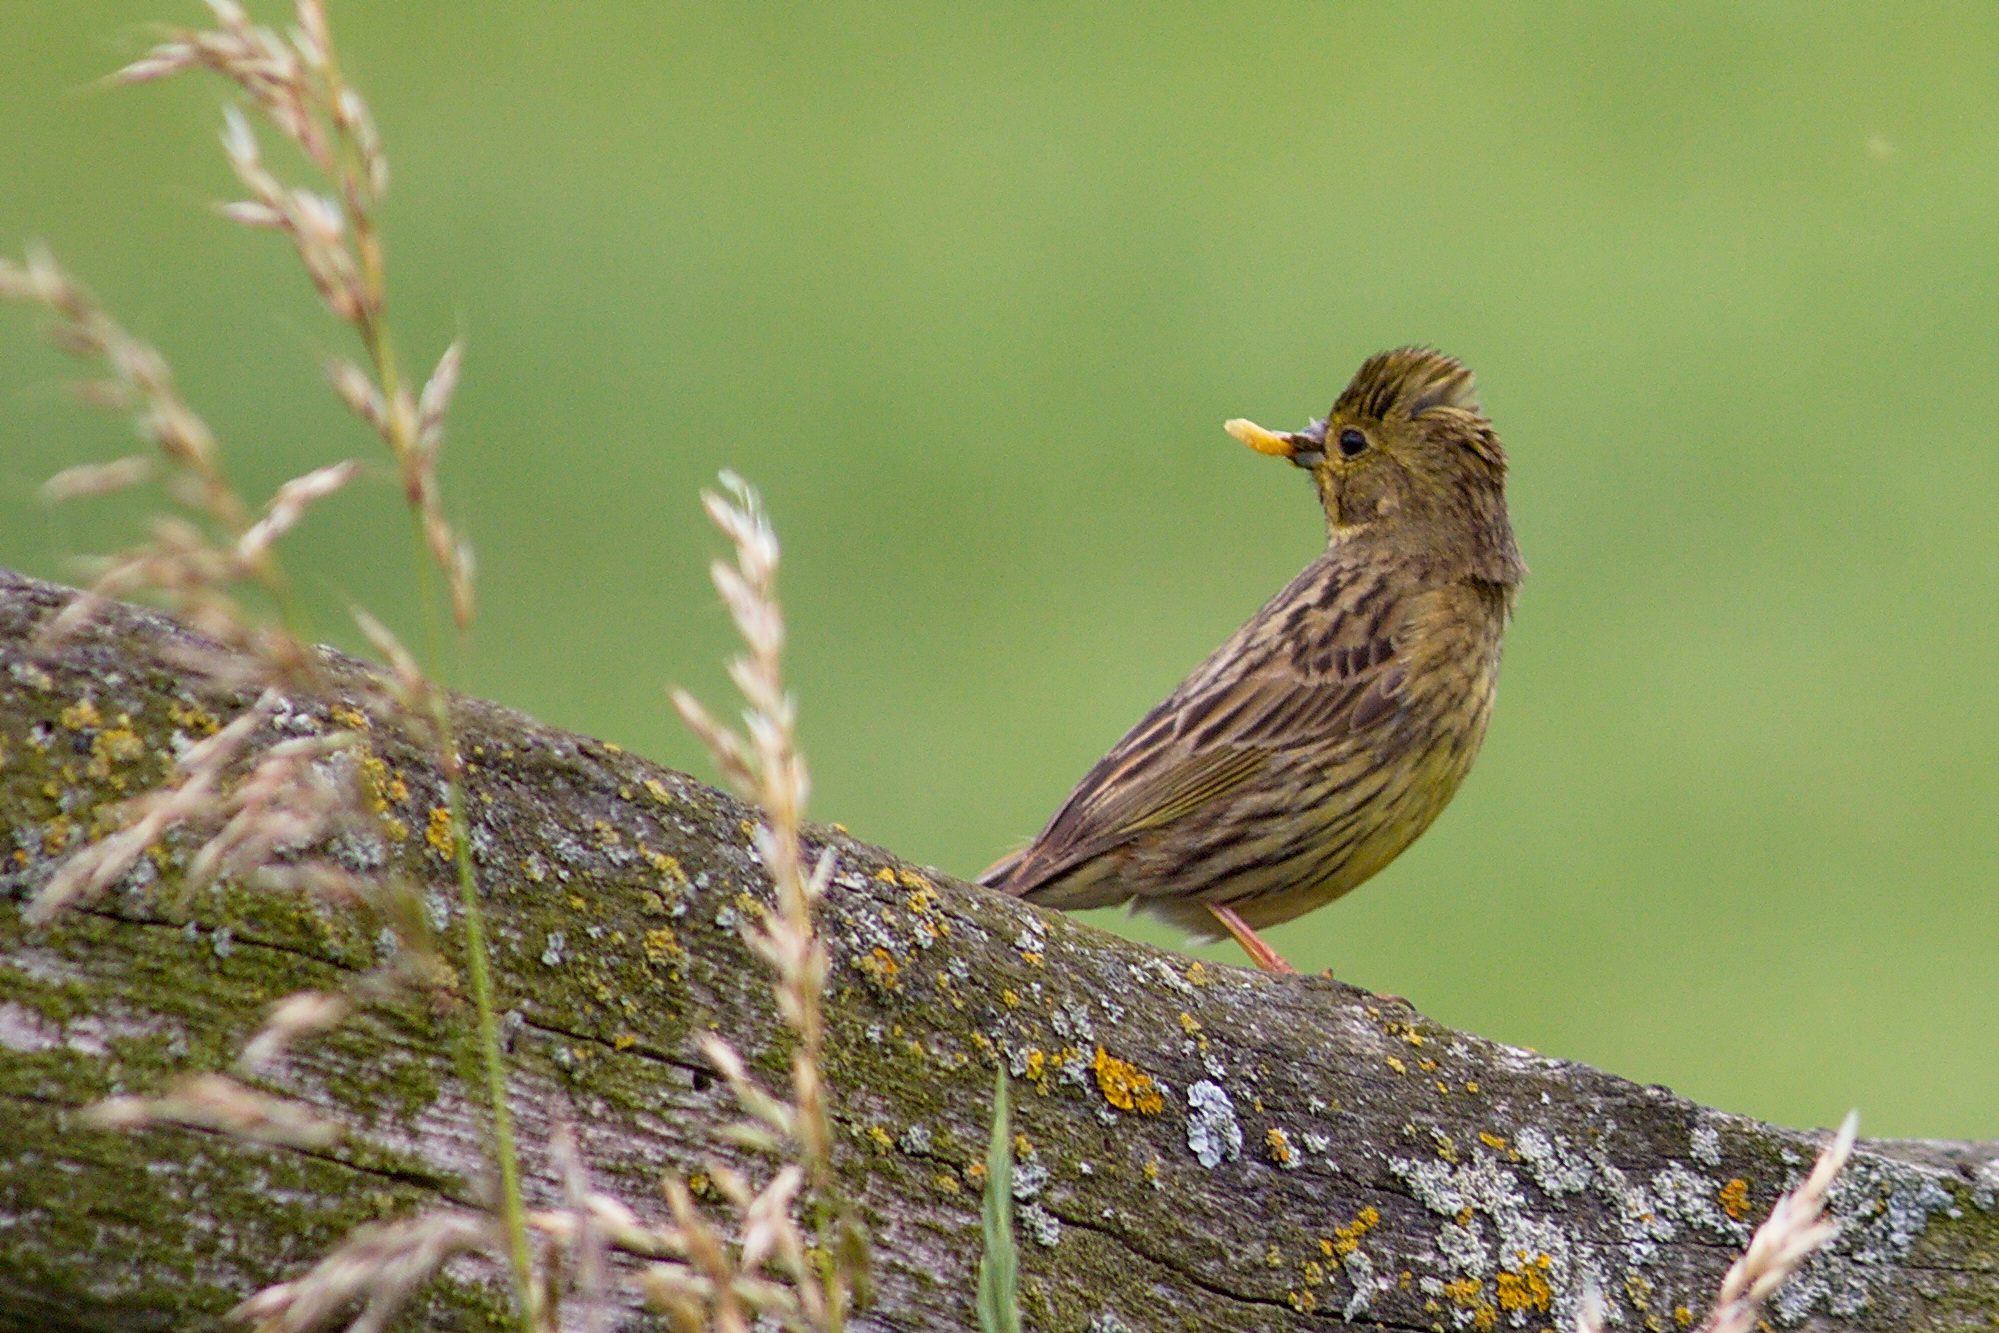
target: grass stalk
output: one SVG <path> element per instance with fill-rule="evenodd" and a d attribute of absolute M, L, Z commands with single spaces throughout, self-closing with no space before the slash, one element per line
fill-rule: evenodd
<path fill-rule="evenodd" d="M 983 1252 L 978 1269 L 977 1304 L 981 1333 L 1022 1333 L 1018 1297 L 1018 1254 L 1013 1233 L 1012 1208 L 1013 1152 L 1007 1071 L 1003 1063 L 996 1074 L 993 1121 L 988 1151 L 982 1213 Z"/>

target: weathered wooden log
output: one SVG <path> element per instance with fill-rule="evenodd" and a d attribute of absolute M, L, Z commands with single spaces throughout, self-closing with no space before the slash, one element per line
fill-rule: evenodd
<path fill-rule="evenodd" d="M 1821 1139 L 1726 1114 L 1583 1067 L 1443 1028 L 1404 1005 L 1318 977 L 1277 977 L 1186 960 L 993 895 L 821 828 L 838 868 L 823 922 L 835 955 L 828 1002 L 839 1174 L 874 1235 L 876 1295 L 863 1328 L 971 1329 L 982 1160 L 995 1061 L 1018 1075 L 1019 1213 L 1028 1326 L 1054 1333 L 1381 1327 L 1438 1332 L 1568 1328 L 1586 1286 L 1605 1294 L 1613 1327 L 1669 1333 L 1697 1322 L 1752 1228 L 1813 1159 Z M 121 606 L 52 656 L 32 651 L 33 628 L 72 592 L 0 574 L 0 808 L 8 828 L 0 948 L 0 1329 L 201 1327 L 258 1286 L 295 1274 L 358 1223 L 481 1198 L 487 1173 L 478 1103 L 459 1076 L 449 998 L 378 998 L 332 1034 L 295 1050 L 268 1081 L 346 1127 L 334 1146 L 302 1150 L 175 1126 L 128 1133 L 88 1127 L 78 1111 L 108 1094 L 157 1092 L 184 1071 L 226 1067 L 270 1000 L 303 987 L 336 988 L 378 962 L 383 943 L 348 915 L 280 894 L 181 885 L 182 849 L 166 846 L 105 897 L 32 928 L 18 910 L 64 852 L 99 830 L 107 806 L 161 777 L 176 744 L 221 722 L 246 702 L 182 677 L 172 648 L 187 636 L 163 617 Z M 720 1031 L 777 1078 L 784 1052 L 764 972 L 737 934 L 769 898 L 741 804 L 682 775 L 469 698 L 456 705 L 472 795 L 473 843 L 506 1008 L 512 1091 L 539 1205 L 561 1199 L 542 1148 L 552 1115 L 573 1116 L 595 1182 L 655 1218 L 663 1169 L 699 1174 L 735 1109 L 693 1044 L 697 1032 Z M 1772 1305 L 1772 1324 L 1827 1329 L 1989 1329 L 1999 1324 L 1999 1145 L 1865 1143 L 1833 1197 L 1844 1232 Z M 368 769 L 399 836 L 385 851 L 428 884 L 431 915 L 455 943 L 459 913 L 435 820 L 441 786 L 421 748 L 378 722 Z M 508 1299 L 495 1271 L 463 1259 L 404 1318 L 408 1327 L 496 1327 Z M 275 730 L 300 735 L 329 725 L 322 706 L 300 703 Z M 328 655 L 334 681 L 356 692 L 368 667 Z"/>

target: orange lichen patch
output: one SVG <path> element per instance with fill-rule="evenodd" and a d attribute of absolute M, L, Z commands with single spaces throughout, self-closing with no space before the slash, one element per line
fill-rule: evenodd
<path fill-rule="evenodd" d="M 1007 1007 L 1012 1008 L 1018 1007 L 1021 1002 L 1020 996 L 1014 991 L 1010 989 L 1004 989 L 1001 993 L 1001 1000 Z"/>
<path fill-rule="evenodd" d="M 976 1186 L 981 1186 L 987 1177 L 987 1170 L 984 1164 L 979 1162 L 973 1162 L 964 1168 L 963 1174 L 967 1183 Z"/>
<path fill-rule="evenodd" d="M 623 748 L 615 743 L 609 742 L 601 742 L 605 752 L 613 756 L 620 756 L 624 753 Z"/>
<path fill-rule="evenodd" d="M 1402 1061 L 1396 1057 L 1392 1056 L 1386 1056 L 1386 1064 L 1399 1074 L 1407 1073 L 1406 1067 Z"/>
<path fill-rule="evenodd" d="M 1434 1072 L 1440 1067 L 1437 1061 L 1426 1058 L 1419 1058 L 1417 1062 L 1417 1067 L 1425 1072 Z"/>
<path fill-rule="evenodd" d="M 1092 1066 L 1099 1088 L 1108 1103 L 1119 1109 L 1146 1115 L 1156 1115 L 1164 1109 L 1163 1098 L 1151 1077 L 1138 1070 L 1134 1065 L 1111 1056 L 1099 1045 Z"/>
<path fill-rule="evenodd" d="M 916 872 L 905 869 L 897 868 L 895 878 L 900 881 L 903 887 L 921 891 L 929 891 L 931 896 L 935 897 L 934 887 L 927 878 Z"/>
<path fill-rule="evenodd" d="M 1281 1128 L 1273 1126 L 1265 1134 L 1265 1150 L 1271 1161 L 1281 1167 L 1289 1167 L 1295 1163 L 1296 1155 L 1289 1142 L 1288 1137 Z"/>
<path fill-rule="evenodd" d="M 455 853 L 455 840 L 451 813 L 447 807 L 437 806 L 430 809 L 425 837 L 427 843 L 442 857 L 449 858 Z"/>
<path fill-rule="evenodd" d="M 622 1033 L 613 1038 L 613 1045 L 615 1049 L 622 1051 L 630 1049 L 636 1045 L 638 1040 L 635 1035 L 628 1033 Z"/>
<path fill-rule="evenodd" d="M 1481 1284 L 1478 1279 L 1466 1277 L 1444 1284 L 1443 1294 L 1461 1308 L 1471 1310 L 1473 1327 L 1480 1333 L 1489 1333 L 1498 1324 L 1499 1308 L 1484 1298 Z"/>
<path fill-rule="evenodd" d="M 643 939 L 643 949 L 648 960 L 656 964 L 675 963 L 685 955 L 685 948 L 678 940 L 675 931 L 669 926 L 663 925 L 646 933 Z"/>
<path fill-rule="evenodd" d="M 1736 1178 L 1728 1181 L 1718 1193 L 1718 1202 L 1731 1219 L 1740 1220 L 1748 1208 L 1748 1189 L 1745 1179 Z"/>
<path fill-rule="evenodd" d="M 114 764 L 132 762 L 144 756 L 145 746 L 138 736 L 123 725 L 99 731 L 92 741 L 89 771 L 92 776 L 101 779 L 109 777 Z M 121 717 L 121 722 L 130 720 Z"/>
<path fill-rule="evenodd" d="M 360 759 L 369 808 L 374 813 L 383 813 L 394 803 L 404 800 L 408 795 L 407 786 L 401 778 L 390 770 L 385 762 L 377 756 L 364 753 Z"/>
<path fill-rule="evenodd" d="M 939 1191 L 948 1195 L 957 1195 L 960 1191 L 960 1181 L 955 1173 L 945 1171 L 935 1176 L 934 1183 Z"/>
<path fill-rule="evenodd" d="M 1521 1265 L 1518 1271 L 1501 1271 L 1496 1278 L 1498 1305 L 1505 1311 L 1529 1310 L 1548 1311 L 1552 1302 L 1552 1288 L 1546 1275 L 1551 1265 L 1551 1257 L 1545 1254 L 1536 1255 L 1530 1261 L 1524 1253 L 1519 1256 Z"/>
<path fill-rule="evenodd" d="M 1190 1014 L 1183 1011 L 1179 1015 L 1179 1021 L 1184 1031 L 1195 1043 L 1197 1050 L 1205 1054 L 1209 1048 L 1209 1042 L 1203 1032 L 1202 1025 Z"/>
<path fill-rule="evenodd" d="M 329 717 L 336 723 L 345 728 L 356 730 L 368 729 L 371 721 L 365 713 L 344 704 L 336 704 L 329 709 Z M 174 718 L 176 722 L 180 722 L 180 718 Z M 170 718 L 174 710 L 170 709 Z"/>
<path fill-rule="evenodd" d="M 1040 1084 L 1045 1077 L 1047 1070 L 1047 1054 L 1038 1048 L 1030 1048 L 1024 1055 L 1022 1072 L 1021 1076 L 1031 1083 Z"/>
<path fill-rule="evenodd" d="M 1328 1256 L 1342 1257 L 1355 1252 L 1362 1237 L 1379 1223 L 1379 1213 L 1374 1207 L 1370 1206 L 1363 1209 L 1353 1222 L 1335 1228 L 1333 1238 L 1320 1240 L 1322 1251 Z"/>
<path fill-rule="evenodd" d="M 1450 1136 L 1439 1133 L 1435 1135 L 1435 1145 L 1438 1156 L 1447 1163 L 1456 1164 L 1460 1158 L 1455 1142 Z"/>
<path fill-rule="evenodd" d="M 567 905 L 574 911 L 586 911 L 589 905 L 588 900 L 579 894 L 572 893 L 566 896 Z"/>
<path fill-rule="evenodd" d="M 1674 1318 L 1679 1327 L 1683 1329 L 1691 1328 L 1694 1318 L 1692 1311 L 1687 1306 L 1677 1306 L 1673 1312 Z"/>
<path fill-rule="evenodd" d="M 100 726 L 103 721 L 93 701 L 89 699 L 83 699 L 63 709 L 58 716 L 58 721 L 66 730 L 79 731 Z"/>
<path fill-rule="evenodd" d="M 1186 980 L 1193 985 L 1199 986 L 1207 984 L 1211 979 L 1210 974 L 1203 963 L 1197 960 L 1190 963 L 1186 970 Z"/>
<path fill-rule="evenodd" d="M 1023 1159 L 1034 1156 L 1037 1150 L 1031 1140 L 1023 1133 L 1016 1133 L 1014 1140 L 1015 1157 Z"/>
<path fill-rule="evenodd" d="M 642 786 L 660 805 L 672 805 L 672 797 L 663 784 L 657 779 L 647 779 Z"/>
<path fill-rule="evenodd" d="M 1309 1286 L 1316 1286 L 1323 1282 L 1325 1277 L 1325 1269 L 1318 1261 L 1310 1259 L 1302 1261 L 1300 1267 L 1302 1280 Z"/>
<path fill-rule="evenodd" d="M 608 847 L 615 847 L 621 845 L 622 837 L 618 830 L 608 822 L 603 820 L 593 821 L 593 829 L 601 845 Z"/>
<path fill-rule="evenodd" d="M 45 855 L 53 856 L 64 850 L 68 845 L 75 830 L 67 818 L 58 816 L 45 827 L 43 834 L 43 850 Z"/>
<path fill-rule="evenodd" d="M 1146 1162 L 1142 1168 L 1142 1173 L 1147 1182 L 1157 1187 L 1161 1180 L 1161 1163 L 1159 1157 L 1153 1157 Z"/>
<path fill-rule="evenodd" d="M 644 849 L 644 856 L 653 869 L 677 888 L 685 885 L 689 881 L 680 862 L 673 856 L 649 849 Z"/>
<path fill-rule="evenodd" d="M 1481 1090 L 1479 1083 L 1475 1081 L 1467 1081 L 1464 1086 L 1466 1092 L 1472 1094 L 1478 1094 Z"/>
<path fill-rule="evenodd" d="M 1293 1310 L 1302 1313 L 1311 1313 L 1316 1310 L 1318 1302 L 1316 1293 L 1308 1288 L 1302 1291 L 1294 1290 L 1287 1292 L 1287 1299 Z"/>
<path fill-rule="evenodd" d="M 175 726 L 207 735 L 215 734 L 220 725 L 217 719 L 204 708 L 197 705 L 183 706 L 178 703 L 170 702 L 167 710 L 169 719 Z M 359 718 L 358 722 L 350 725 L 366 726 L 366 718 Z"/>
<path fill-rule="evenodd" d="M 870 1125 L 866 1131 L 868 1139 L 880 1150 L 885 1152 L 893 1149 L 893 1141 L 892 1137 L 885 1128 L 879 1125 Z"/>
<path fill-rule="evenodd" d="M 886 948 L 876 947 L 868 954 L 860 958 L 856 965 L 866 979 L 881 989 L 892 991 L 902 988 L 899 978 L 900 966 L 894 957 Z"/>
<path fill-rule="evenodd" d="M 1021 959 L 1031 966 L 1041 967 L 1044 961 L 1042 952 L 1031 950 L 1022 950 L 1020 954 Z"/>
<path fill-rule="evenodd" d="M 1508 1141 L 1503 1137 L 1484 1132 L 1480 1132 L 1478 1136 L 1481 1143 L 1488 1147 L 1497 1151 L 1508 1151 Z"/>

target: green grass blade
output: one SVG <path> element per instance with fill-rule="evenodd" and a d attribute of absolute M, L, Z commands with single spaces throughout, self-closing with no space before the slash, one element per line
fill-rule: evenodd
<path fill-rule="evenodd" d="M 1021 1333 L 1018 1299 L 1018 1258 L 1013 1231 L 1012 1210 L 1013 1158 L 1006 1069 L 1002 1066 L 998 1072 L 995 1090 L 993 1127 L 986 1164 L 987 1170 L 983 1208 L 984 1252 L 979 1266 L 978 1309 L 981 1333 Z"/>

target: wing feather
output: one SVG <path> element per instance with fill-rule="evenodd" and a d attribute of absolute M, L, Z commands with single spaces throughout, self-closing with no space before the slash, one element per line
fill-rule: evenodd
<path fill-rule="evenodd" d="M 1343 739 L 1360 746 L 1398 711 L 1402 671 L 1396 642 L 1404 610 L 1394 588 L 1377 572 L 1342 560 L 1336 550 L 1313 563 L 1128 733 L 1082 780 L 1034 844 L 988 870 L 981 882 L 1027 896 L 1151 831 L 1163 829 L 1250 783 L 1295 752 L 1324 753 Z"/>

